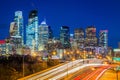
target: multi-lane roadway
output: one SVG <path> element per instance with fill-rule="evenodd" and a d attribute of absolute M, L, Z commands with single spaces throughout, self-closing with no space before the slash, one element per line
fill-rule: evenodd
<path fill-rule="evenodd" d="M 54 68 L 51 68 L 41 72 L 39 74 L 33 75 L 31 75 L 17 80 L 66 80 L 64 79 L 69 80 L 67 79 L 73 75 L 71 74 L 74 74 L 80 70 L 81 70 L 88 67 L 93 66 L 99 66 L 103 65 L 101 60 L 95 59 L 84 59 L 84 65 L 83 63 L 83 59 L 79 59 L 81 60 L 76 60 L 67 62 L 61 65 Z M 73 80 L 75 78 L 74 76 Z"/>

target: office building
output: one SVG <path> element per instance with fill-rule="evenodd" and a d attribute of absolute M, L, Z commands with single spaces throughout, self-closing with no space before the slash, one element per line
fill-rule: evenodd
<path fill-rule="evenodd" d="M 42 21 L 39 27 L 39 50 L 44 50 L 46 45 L 48 42 L 49 36 L 50 38 L 49 33 L 50 33 L 52 32 L 49 32 L 49 28 L 48 25 L 47 25 L 45 20 L 43 21 Z"/>
<path fill-rule="evenodd" d="M 70 38 L 69 27 L 67 26 L 62 26 L 60 30 L 60 40 L 64 48 L 70 48 L 71 47 L 70 44 Z"/>
<path fill-rule="evenodd" d="M 15 24 L 17 27 L 17 32 L 15 36 L 20 36 L 21 38 L 21 42 L 23 46 L 24 42 L 24 31 L 23 20 L 23 16 L 22 11 L 17 11 L 15 12 L 15 16 L 14 20 Z"/>
<path fill-rule="evenodd" d="M 86 32 L 85 45 L 87 47 L 93 47 L 98 46 L 98 41 L 96 35 L 96 28 L 93 26 L 89 26 L 86 28 Z"/>
<path fill-rule="evenodd" d="M 82 28 L 76 28 L 74 31 L 74 37 L 77 44 L 78 49 L 79 48 L 83 48 L 84 46 L 84 38 L 85 34 L 84 33 L 84 29 Z"/>
<path fill-rule="evenodd" d="M 99 34 L 99 46 L 106 48 L 108 47 L 108 30 L 101 30 Z"/>
<path fill-rule="evenodd" d="M 24 33 L 23 20 L 22 11 L 16 11 L 15 14 L 14 20 L 15 21 L 11 22 L 10 27 L 10 43 L 14 46 L 11 46 L 15 48 L 15 49 L 23 47 L 21 46 L 24 45 Z"/>
<path fill-rule="evenodd" d="M 49 38 L 49 39 L 53 39 L 53 30 L 52 32 L 51 26 L 48 26 Z"/>
<path fill-rule="evenodd" d="M 30 46 L 30 49 L 34 50 L 38 50 L 38 14 L 37 10 L 32 10 L 29 14 L 28 25 L 26 27 L 26 44 L 29 48 Z"/>

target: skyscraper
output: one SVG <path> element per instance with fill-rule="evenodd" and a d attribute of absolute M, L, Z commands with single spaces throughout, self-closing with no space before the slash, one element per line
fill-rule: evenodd
<path fill-rule="evenodd" d="M 43 21 L 42 21 L 39 27 L 39 50 L 44 50 L 45 49 L 45 45 L 48 43 L 49 35 L 49 29 L 48 25 L 47 25 L 45 20 Z"/>
<path fill-rule="evenodd" d="M 10 27 L 10 43 L 14 45 L 13 47 L 16 49 L 19 48 L 21 48 L 24 43 L 24 33 L 23 20 L 22 11 L 16 11 L 15 13 L 14 22 L 11 22 Z"/>
<path fill-rule="evenodd" d="M 32 10 L 29 15 L 28 26 L 27 24 L 26 31 L 26 45 L 30 47 L 30 48 L 34 50 L 38 50 L 38 14 L 37 10 Z"/>
<path fill-rule="evenodd" d="M 16 36 L 18 32 L 18 29 L 15 22 L 11 22 L 10 25 L 10 29 L 9 33 L 10 31 L 10 36 Z"/>
<path fill-rule="evenodd" d="M 85 37 L 84 30 L 81 28 L 76 28 L 74 31 L 74 37 L 77 44 L 78 48 L 83 48 L 84 46 L 84 35 Z"/>
<path fill-rule="evenodd" d="M 15 14 L 14 22 L 16 23 L 17 28 L 17 32 L 16 36 L 21 36 L 22 40 L 21 38 L 22 42 L 21 40 L 23 46 L 24 42 L 24 31 L 23 20 L 22 11 L 16 11 Z"/>
<path fill-rule="evenodd" d="M 60 30 L 60 40 L 64 48 L 70 48 L 70 38 L 69 27 L 67 26 L 62 26 Z"/>
<path fill-rule="evenodd" d="M 53 32 L 50 25 L 49 27 L 48 25 L 49 35 L 49 39 L 52 39 L 53 37 Z"/>
<path fill-rule="evenodd" d="M 101 30 L 99 34 L 99 46 L 106 48 L 108 47 L 108 30 Z"/>
<path fill-rule="evenodd" d="M 73 49 L 74 44 L 73 46 L 74 42 L 74 34 L 70 34 L 70 44 Z"/>
<path fill-rule="evenodd" d="M 94 47 L 98 45 L 98 41 L 96 35 L 96 28 L 93 26 L 89 26 L 86 28 L 86 32 L 85 45 L 87 47 Z"/>

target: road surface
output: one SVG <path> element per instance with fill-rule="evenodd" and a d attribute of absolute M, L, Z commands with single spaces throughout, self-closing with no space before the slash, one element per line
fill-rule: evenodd
<path fill-rule="evenodd" d="M 61 80 L 59 79 L 63 78 L 68 75 L 78 71 L 79 70 L 89 66 L 98 66 L 102 65 L 101 62 L 101 60 L 94 59 L 87 59 L 84 60 L 84 65 L 83 63 L 83 59 L 78 60 L 72 61 L 71 61 L 57 67 L 48 69 L 39 73 L 40 74 L 32 75 L 19 79 L 17 80 Z M 89 60 L 89 62 L 89 64 L 85 63 L 88 62 L 88 60 Z"/>

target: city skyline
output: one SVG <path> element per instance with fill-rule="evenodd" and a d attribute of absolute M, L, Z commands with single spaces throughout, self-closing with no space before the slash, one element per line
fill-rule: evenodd
<path fill-rule="evenodd" d="M 63 1 L 65 0 L 57 1 L 53 1 L 55 0 L 49 1 L 45 1 L 39 0 L 35 1 L 31 0 L 32 1 L 27 0 L 23 2 L 24 1 L 19 1 L 15 0 L 10 4 L 9 5 L 9 0 L 4 0 L 6 1 L 2 1 L 2 5 L 0 2 L 0 8 L 2 11 L 3 12 L 0 17 L 1 17 L 0 20 L 0 39 L 5 39 L 9 34 L 10 23 L 14 20 L 14 12 L 17 11 L 23 11 L 24 24 L 25 28 L 28 23 L 28 16 L 30 11 L 34 9 L 36 9 L 38 10 L 39 26 L 45 17 L 47 22 L 47 23 L 52 29 L 55 36 L 59 36 L 60 28 L 60 27 L 65 25 L 66 26 L 70 27 L 70 32 L 73 33 L 74 29 L 77 28 L 84 28 L 84 29 L 88 26 L 93 25 L 96 27 L 97 31 L 97 35 L 98 35 L 100 30 L 108 30 L 108 46 L 117 47 L 118 47 L 118 43 L 120 39 L 119 36 L 119 28 L 118 28 L 120 24 L 119 25 L 120 17 L 120 11 L 117 10 L 120 8 L 119 4 L 120 2 L 120 1 L 107 1 L 109 0 L 103 1 L 98 1 L 98 2 L 93 0 L 91 1 L 86 1 L 86 2 L 81 0 L 79 1 L 80 0 L 72 1 L 74 0 L 68 1 L 69 0 Z M 7 1 L 6 6 L 3 4 Z M 18 7 L 15 7 L 16 6 Z"/>

